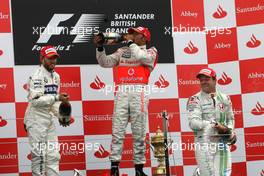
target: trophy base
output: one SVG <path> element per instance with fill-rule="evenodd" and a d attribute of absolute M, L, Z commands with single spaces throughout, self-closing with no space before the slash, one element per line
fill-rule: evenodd
<path fill-rule="evenodd" d="M 153 175 L 154 176 L 166 176 L 166 168 L 164 167 L 160 167 L 162 168 L 157 168 Z"/>
<path fill-rule="evenodd" d="M 166 176 L 166 173 L 161 173 L 163 174 L 153 174 L 153 176 Z"/>

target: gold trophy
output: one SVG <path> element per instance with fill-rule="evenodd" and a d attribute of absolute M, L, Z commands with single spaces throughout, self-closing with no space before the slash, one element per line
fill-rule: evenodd
<path fill-rule="evenodd" d="M 157 158 L 158 162 L 158 166 L 154 173 L 154 176 L 166 176 L 165 156 L 165 148 L 164 135 L 162 131 L 161 132 L 160 127 L 158 127 L 158 128 L 155 135 L 151 137 L 151 144 L 154 148 L 154 157 Z"/>

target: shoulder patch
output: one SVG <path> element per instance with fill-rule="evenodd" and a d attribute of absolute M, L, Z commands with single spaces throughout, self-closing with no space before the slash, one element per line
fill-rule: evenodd
<path fill-rule="evenodd" d="M 195 96 L 193 96 L 189 98 L 187 102 L 187 110 L 189 111 L 193 111 L 195 107 L 196 108 L 198 105 L 199 107 L 199 97 Z"/>

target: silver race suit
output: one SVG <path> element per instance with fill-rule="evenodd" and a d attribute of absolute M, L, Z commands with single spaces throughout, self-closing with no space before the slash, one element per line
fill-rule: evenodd
<path fill-rule="evenodd" d="M 223 137 L 218 132 L 214 127 L 215 123 L 218 123 L 224 125 L 231 130 L 235 129 L 234 128 L 234 117 L 232 109 L 232 104 L 230 98 L 226 95 L 217 91 L 213 96 L 202 91 L 189 98 L 187 105 L 189 125 L 195 134 L 195 148 L 196 160 L 198 164 L 199 169 L 202 176 L 231 176 L 231 156 L 229 147 Z"/>
<path fill-rule="evenodd" d="M 45 66 L 40 66 L 33 74 L 29 79 L 29 88 L 28 97 L 29 103 L 25 114 L 24 123 L 28 132 L 29 142 L 31 150 L 32 160 L 32 172 L 33 176 L 38 176 L 42 175 L 55 176 L 59 175 L 59 164 L 60 156 L 58 146 L 58 141 L 57 137 L 55 133 L 55 125 L 53 119 L 54 115 L 58 114 L 58 111 L 55 105 L 55 102 L 58 101 L 58 94 L 60 82 L 60 76 L 55 72 L 49 72 L 43 67 Z"/>
<path fill-rule="evenodd" d="M 98 62 L 102 67 L 108 68 L 115 67 L 118 73 L 115 77 L 115 80 L 119 87 L 115 95 L 114 106 L 114 115 L 112 123 L 112 139 L 110 160 L 113 162 L 117 162 L 121 160 L 121 155 L 123 146 L 123 142 L 125 135 L 126 127 L 129 120 L 131 124 L 133 138 L 134 160 L 134 164 L 143 164 L 146 162 L 145 153 L 146 148 L 145 144 L 146 130 L 146 121 L 148 117 L 148 104 L 149 100 L 147 92 L 145 91 L 150 73 L 155 67 L 157 60 L 157 52 L 155 48 L 146 49 L 146 46 L 139 46 L 135 44 L 132 44 L 128 47 L 123 47 L 119 49 L 114 53 L 110 55 L 106 55 L 104 50 L 100 52 L 97 50 L 96 54 Z"/>

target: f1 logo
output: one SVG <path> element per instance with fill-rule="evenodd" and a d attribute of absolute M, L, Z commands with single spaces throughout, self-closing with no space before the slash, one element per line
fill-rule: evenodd
<path fill-rule="evenodd" d="M 72 43 L 83 43 L 89 41 L 94 33 L 99 33 L 99 27 L 100 23 L 104 21 L 105 15 L 103 14 L 82 14 L 81 16 L 75 25 L 75 26 L 69 28 L 65 26 L 59 26 L 60 23 L 68 20 L 74 16 L 74 14 L 54 14 L 49 22 L 45 28 L 43 32 L 40 32 L 40 36 L 38 40 L 37 39 L 37 43 L 48 43 L 48 42 L 53 35 L 59 35 L 63 34 L 76 35 L 76 36 Z"/>

